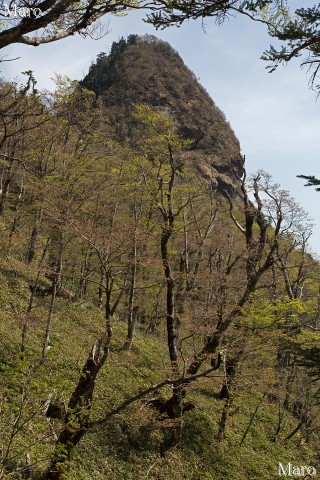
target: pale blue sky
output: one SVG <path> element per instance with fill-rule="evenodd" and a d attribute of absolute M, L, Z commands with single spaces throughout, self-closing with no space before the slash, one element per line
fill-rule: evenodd
<path fill-rule="evenodd" d="M 10 57 L 20 56 L 20 60 L 0 64 L 1 75 L 7 78 L 21 77 L 20 72 L 32 69 L 38 81 L 39 88 L 53 89 L 52 79 L 55 73 L 66 75 L 73 79 L 81 79 L 86 73 L 91 63 L 101 51 L 108 52 L 112 42 L 123 35 L 151 33 L 167 41 L 173 46 L 209 93 L 215 102 L 225 113 L 240 142 L 242 151 L 246 155 L 248 172 L 263 168 L 306 209 L 314 220 L 315 226 L 311 247 L 320 254 L 320 209 L 317 205 L 320 195 L 310 188 L 303 187 L 304 181 L 296 178 L 299 173 L 320 175 L 318 166 L 320 147 L 319 117 L 320 99 L 316 101 L 316 94 L 308 89 L 307 71 L 301 70 L 297 61 L 270 74 L 265 70 L 266 64 L 259 58 L 272 41 L 268 36 L 263 25 L 254 23 L 246 18 L 228 19 L 221 28 L 210 19 L 205 20 L 206 34 L 201 27 L 201 22 L 189 22 L 178 28 L 172 28 L 158 32 L 151 26 L 142 22 L 141 12 L 133 12 L 126 17 L 108 17 L 110 33 L 98 41 L 74 37 L 36 48 L 16 44 L 0 52 Z M 304 0 L 305 5 L 314 3 Z"/>

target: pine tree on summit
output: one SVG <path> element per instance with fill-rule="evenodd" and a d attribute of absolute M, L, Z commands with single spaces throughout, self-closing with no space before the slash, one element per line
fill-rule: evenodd
<path fill-rule="evenodd" d="M 319 186 L 317 189 L 316 187 L 316 191 L 320 191 L 320 184 L 320 180 L 318 179 L 314 176 L 311 176 L 299 175 L 296 177 L 300 178 L 304 178 L 302 179 L 308 180 L 308 183 L 304 185 L 307 186 Z"/>
<path fill-rule="evenodd" d="M 281 63 L 285 63 L 302 54 L 307 54 L 307 58 L 302 63 L 311 69 L 310 84 L 318 90 L 319 54 L 320 34 L 319 30 L 320 6 L 296 8 L 294 15 L 289 10 L 286 0 L 219 0 L 205 0 L 196 2 L 192 0 L 154 0 L 150 2 L 143 0 L 85 0 L 79 3 L 72 0 L 18 0 L 14 2 L 1 2 L 0 15 L 0 39 L 0 49 L 15 43 L 36 46 L 57 41 L 79 33 L 82 37 L 100 38 L 108 33 L 108 29 L 98 21 L 106 15 L 123 15 L 128 13 L 132 10 L 147 10 L 147 22 L 152 24 L 158 29 L 162 29 L 172 26 L 179 26 L 186 21 L 193 19 L 213 18 L 218 24 L 222 24 L 228 16 L 244 15 L 252 20 L 266 25 L 270 36 L 285 43 L 279 50 L 272 46 L 264 53 L 262 58 L 272 64 L 268 67 L 272 71 Z"/>

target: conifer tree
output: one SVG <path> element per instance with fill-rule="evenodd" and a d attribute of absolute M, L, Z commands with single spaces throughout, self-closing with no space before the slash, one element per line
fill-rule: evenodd
<path fill-rule="evenodd" d="M 311 176 L 299 175 L 296 177 L 301 178 L 302 178 L 308 181 L 306 185 L 305 183 L 305 186 L 320 186 L 320 180 L 318 179 L 314 176 Z M 317 190 L 315 191 L 320 191 L 320 187 L 319 187 L 315 189 Z"/>

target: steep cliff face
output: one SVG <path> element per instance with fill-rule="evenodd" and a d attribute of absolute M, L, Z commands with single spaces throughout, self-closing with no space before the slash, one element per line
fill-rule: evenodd
<path fill-rule="evenodd" d="M 178 54 L 169 44 L 151 36 L 140 37 L 132 35 L 126 39 L 113 44 L 109 55 L 100 54 L 81 83 L 85 87 L 93 90 L 102 97 L 107 109 L 108 115 L 120 138 L 130 137 L 130 110 L 133 104 L 147 103 L 163 111 L 173 119 L 184 138 L 192 140 L 193 144 L 188 155 L 190 164 L 215 187 L 226 188 L 231 192 L 238 190 L 237 175 L 241 175 L 243 167 L 243 159 L 240 153 L 239 143 L 224 114 L 215 104 L 206 91 L 198 82 L 195 76 L 186 66 Z"/>

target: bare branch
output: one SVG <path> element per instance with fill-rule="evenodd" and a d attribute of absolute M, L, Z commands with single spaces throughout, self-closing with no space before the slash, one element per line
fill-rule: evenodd
<path fill-rule="evenodd" d="M 185 377 L 181 377 L 177 379 L 166 379 L 141 391 L 125 400 L 120 405 L 109 412 L 106 416 L 99 420 L 93 421 L 88 424 L 88 429 L 92 429 L 102 425 L 109 421 L 111 417 L 119 413 L 135 402 L 143 398 L 149 394 L 164 387 L 169 385 L 173 387 L 190 384 L 200 378 L 207 376 L 220 367 L 221 361 L 221 353 L 219 353 L 217 363 L 212 367 L 198 374 L 193 375 Z"/>

